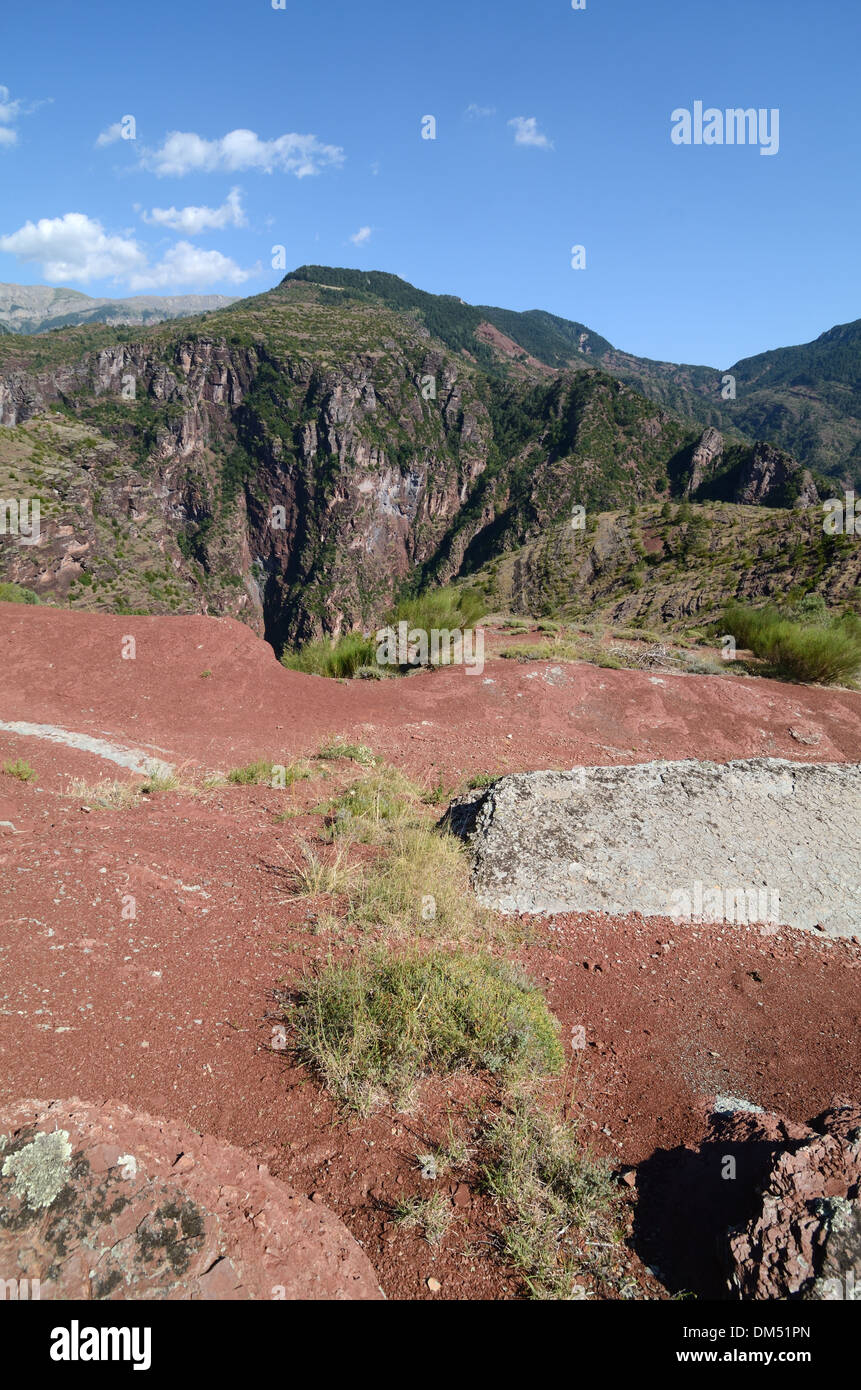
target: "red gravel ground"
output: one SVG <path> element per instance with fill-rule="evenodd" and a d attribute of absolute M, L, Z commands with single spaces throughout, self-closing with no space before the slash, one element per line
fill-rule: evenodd
<path fill-rule="evenodd" d="M 409 1115 L 382 1111 L 368 1120 L 339 1119 L 328 1096 L 277 1041 L 278 994 L 331 949 L 308 902 L 291 898 L 277 869 L 299 836 L 319 834 L 322 818 L 312 808 L 358 770 L 346 764 L 326 764 L 332 781 L 299 782 L 289 791 L 233 786 L 201 790 L 202 775 L 262 758 L 287 762 L 335 734 L 363 743 L 429 788 L 478 773 L 671 758 L 789 757 L 804 761 L 861 761 L 861 696 L 749 678 L 659 675 L 570 664 L 489 662 L 480 677 L 456 668 L 388 682 L 330 682 L 285 671 L 251 631 L 228 619 L 115 617 L 0 605 L 0 720 L 50 724 L 149 752 L 176 765 L 197 791 L 162 792 L 127 810 L 107 809 L 68 796 L 70 778 L 140 780 L 92 754 L 0 730 L 0 762 L 24 757 L 39 774 L 35 784 L 0 775 L 0 1103 L 35 1096 L 119 1102 L 240 1146 L 298 1192 L 319 1197 L 362 1243 L 388 1297 L 520 1298 L 524 1286 L 497 1255 L 499 1213 L 477 1187 L 475 1163 L 443 1180 L 455 1218 L 439 1250 L 392 1220 L 392 1205 L 406 1195 L 428 1195 L 414 1158 L 452 1131 L 467 1139 L 496 1098 L 482 1077 L 427 1081 Z M 538 923 L 519 957 L 546 992 L 567 1038 L 582 1037 L 552 1095 L 600 1153 L 622 1168 L 703 1138 L 713 1095 L 728 1092 L 803 1122 L 841 1096 L 861 1098 L 859 946 L 786 931 L 763 937 L 757 928 L 682 927 L 667 920 L 582 915 Z M 633 1255 L 628 1272 L 643 1292 L 663 1294 Z M 127 635 L 136 637 L 135 660 L 121 658 Z M 275 820 L 286 801 L 296 818 Z"/>

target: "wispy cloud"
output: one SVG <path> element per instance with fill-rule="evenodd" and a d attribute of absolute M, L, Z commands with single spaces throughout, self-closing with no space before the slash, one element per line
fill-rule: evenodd
<path fill-rule="evenodd" d="M 474 119 L 478 119 L 489 118 L 496 114 L 496 108 L 481 106 L 475 103 L 471 103 L 466 109 L 465 115 Z"/>
<path fill-rule="evenodd" d="M 528 146 L 547 149 L 552 149 L 553 145 L 547 136 L 538 129 L 537 117 L 527 117 L 519 116 L 509 120 L 508 125 L 515 129 L 515 145 Z"/>
<path fill-rule="evenodd" d="M 12 100 L 8 87 L 0 85 L 0 123 L 8 124 L 16 120 L 21 111 L 22 104 L 20 100 Z"/>
<path fill-rule="evenodd" d="M 13 100 L 7 87 L 0 85 L 0 147 L 13 145 L 17 143 L 18 135 L 14 125 L 22 111 L 22 104 L 20 100 Z"/>
<path fill-rule="evenodd" d="M 103 147 L 114 143 L 123 138 L 123 126 L 122 122 L 116 122 L 100 133 L 95 143 L 97 147 Z"/>
<path fill-rule="evenodd" d="M 143 212 L 143 220 L 151 225 L 163 226 L 190 236 L 199 235 L 202 231 L 222 229 L 227 226 L 241 227 L 248 226 L 241 202 L 241 192 L 238 187 L 231 189 L 224 204 L 217 208 L 202 206 L 188 206 L 181 208 L 154 208 L 149 212 Z"/>
<path fill-rule="evenodd" d="M 186 287 L 205 287 L 214 283 L 241 284 L 257 272 L 258 267 L 246 270 L 218 251 L 201 249 L 186 241 L 177 242 L 159 261 L 152 262 L 148 251 L 134 237 L 108 234 L 100 222 L 81 213 L 68 213 L 63 216 L 30 222 L 9 235 L 0 236 L 0 251 L 15 255 L 20 263 L 38 263 L 46 281 L 88 283 L 95 280 L 110 280 L 123 283 L 132 291 Z"/>
<path fill-rule="evenodd" d="M 33 100 L 25 102 L 21 99 L 13 99 L 8 88 L 0 83 L 0 148 L 15 146 L 18 142 L 18 132 L 15 127 L 20 117 L 31 115 L 40 108 L 51 103 L 51 98 Z"/>
<path fill-rule="evenodd" d="M 171 132 L 157 149 L 144 150 L 141 155 L 141 165 L 159 176 L 183 176 L 192 172 L 235 172 L 253 170 L 264 173 L 285 172 L 300 178 L 317 174 L 325 167 L 342 165 L 345 157 L 342 148 L 320 142 L 314 134 L 287 133 L 272 140 L 262 139 L 252 130 L 237 129 L 218 139 L 208 140 L 193 132 Z"/>
<path fill-rule="evenodd" d="M 372 228 L 369 226 L 363 226 L 355 233 L 349 239 L 354 245 L 358 246 L 367 242 L 370 238 L 372 234 Z"/>

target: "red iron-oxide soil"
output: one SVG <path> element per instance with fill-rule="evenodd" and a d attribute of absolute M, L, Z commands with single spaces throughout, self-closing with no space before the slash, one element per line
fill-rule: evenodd
<path fill-rule="evenodd" d="M 474 774 L 676 758 L 786 757 L 804 761 L 861 761 L 861 695 L 734 676 L 702 677 L 489 659 L 481 676 L 456 668 L 391 681 L 336 683 L 284 670 L 268 646 L 232 619 L 117 617 L 0 604 L 0 721 L 48 725 L 160 758 L 196 789 L 158 792 L 123 810 L 69 795 L 72 780 L 142 780 L 94 753 L 0 728 L 0 763 L 25 758 L 39 778 L 27 784 L 0 772 L 0 1106 L 33 1096 L 126 1106 L 236 1145 L 292 1189 L 328 1207 L 360 1242 L 388 1298 L 523 1298 L 524 1283 L 498 1254 L 502 1215 L 477 1183 L 480 1154 L 434 1184 L 422 1178 L 415 1156 L 454 1135 L 469 1141 L 499 1098 L 489 1077 L 461 1076 L 422 1082 L 412 1111 L 344 1119 L 320 1085 L 280 1042 L 280 997 L 332 949 L 332 938 L 317 929 L 316 903 L 291 896 L 279 867 L 323 828 L 318 804 L 360 774 L 354 763 L 318 763 L 320 775 L 285 790 L 230 785 L 203 789 L 203 776 L 262 758 L 286 764 L 336 735 L 363 744 L 425 786 L 452 789 Z M 784 929 L 764 936 L 758 927 L 682 926 L 667 919 L 584 915 L 534 922 L 528 943 L 516 951 L 562 1023 L 569 1066 L 547 1095 L 618 1170 L 653 1165 L 704 1140 L 715 1095 L 734 1095 L 802 1123 L 841 1097 L 861 1098 L 859 945 Z M 453 1221 L 440 1248 L 394 1220 L 394 1204 L 436 1187 L 451 1201 Z M 656 1266 L 648 1210 L 638 1210 L 638 1178 L 623 1179 L 632 1242 Z M 619 1277 L 653 1298 L 667 1294 L 631 1249 Z M 122 656 L 128 636 L 135 637 L 135 659 Z"/>

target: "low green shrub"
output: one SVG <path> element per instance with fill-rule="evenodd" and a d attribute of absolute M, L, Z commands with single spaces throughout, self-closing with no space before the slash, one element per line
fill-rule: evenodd
<path fill-rule="evenodd" d="M 737 644 L 762 659 L 776 677 L 795 682 L 825 684 L 846 684 L 854 682 L 861 668 L 861 622 L 853 615 L 821 617 L 821 608 L 810 604 L 809 613 L 800 620 L 789 619 L 774 606 L 756 608 L 735 604 L 725 610 L 724 618 L 725 632 L 735 638 Z"/>
<path fill-rule="evenodd" d="M 388 1097 L 403 1105 L 416 1082 L 427 1073 L 448 1074 L 461 1068 L 520 1076 L 560 1072 L 564 1059 L 557 1022 L 540 991 L 514 966 L 490 956 L 436 951 L 395 956 L 382 953 L 347 964 L 329 963 L 318 976 L 305 979 L 288 1014 L 301 1053 L 341 1102 L 366 1114 Z"/>
<path fill-rule="evenodd" d="M 35 592 L 16 583 L 0 583 L 0 602 L 7 602 L 34 605 L 41 605 L 41 600 Z"/>
<path fill-rule="evenodd" d="M 473 627 L 486 611 L 486 604 L 478 590 L 443 588 L 412 598 L 404 599 L 394 607 L 369 636 L 356 632 L 347 633 L 336 640 L 324 637 L 312 641 L 295 652 L 285 651 L 281 657 L 282 664 L 289 669 L 336 679 L 371 679 L 409 669 L 378 663 L 377 658 L 378 642 L 375 632 L 406 622 L 409 630 L 418 629 L 426 632 L 466 630 Z"/>

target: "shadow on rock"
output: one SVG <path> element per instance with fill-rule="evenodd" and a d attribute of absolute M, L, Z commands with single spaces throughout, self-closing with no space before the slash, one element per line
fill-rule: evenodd
<path fill-rule="evenodd" d="M 702 1144 L 657 1151 L 637 1169 L 637 1205 L 631 1245 L 672 1294 L 691 1294 L 701 1299 L 732 1299 L 728 1280 L 727 1242 L 730 1229 L 748 1225 L 761 1210 L 761 1191 L 780 1152 L 799 1146 L 811 1133 L 806 1127 L 789 1123 L 777 1116 L 737 1113 L 712 1117 L 711 1127 Z"/>

